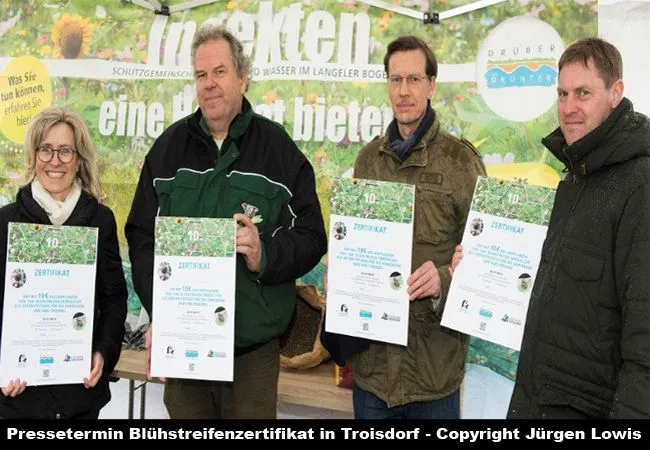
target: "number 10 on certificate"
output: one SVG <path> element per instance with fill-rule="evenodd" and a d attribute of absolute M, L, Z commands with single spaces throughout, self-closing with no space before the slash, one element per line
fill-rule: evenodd
<path fill-rule="evenodd" d="M 328 292 L 328 304 L 326 316 L 326 331 L 403 345 L 407 345 L 409 304 L 406 282 L 411 270 L 413 223 L 414 185 L 355 179 L 338 179 L 333 181 L 329 235 Z"/>

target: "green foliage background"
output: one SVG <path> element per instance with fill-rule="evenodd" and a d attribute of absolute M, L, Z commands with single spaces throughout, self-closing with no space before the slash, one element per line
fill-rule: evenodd
<path fill-rule="evenodd" d="M 370 63 L 381 64 L 387 43 L 402 34 L 417 34 L 431 44 L 440 64 L 462 64 L 476 61 L 478 47 L 490 31 L 505 19 L 526 14 L 538 17 L 556 29 L 566 45 L 576 39 L 597 34 L 597 2 L 588 0 L 512 0 L 442 21 L 438 26 L 426 25 L 415 19 L 396 15 L 354 0 L 302 0 L 305 17 L 312 11 L 325 10 L 337 17 L 342 13 L 367 13 L 371 20 L 372 47 Z M 126 2 L 78 0 L 0 0 L 0 58 L 28 55 L 44 59 L 54 59 L 55 44 L 51 39 L 55 23 L 66 15 L 79 15 L 93 26 L 88 52 L 78 59 L 146 63 L 149 33 L 154 17 L 151 12 Z M 101 179 L 106 195 L 106 203 L 116 214 L 130 292 L 130 308 L 133 313 L 139 307 L 132 286 L 123 229 L 144 157 L 154 140 L 150 137 L 102 136 L 98 130 L 100 105 L 105 101 L 117 102 L 122 94 L 131 102 L 162 102 L 165 107 L 165 125 L 172 123 L 170 99 L 193 80 L 138 81 L 82 78 L 51 77 L 54 104 L 71 106 L 82 115 L 91 128 L 99 159 Z M 549 164 L 558 171 L 563 169 L 543 148 L 539 140 L 557 126 L 556 111 L 554 107 L 537 119 L 524 123 L 507 121 L 494 114 L 479 95 L 475 83 L 439 83 L 433 102 L 444 129 L 457 136 L 462 136 L 473 142 L 484 156 L 514 154 L 514 162 L 539 162 Z M 253 81 L 247 96 L 253 105 L 268 104 L 281 100 L 290 105 L 297 96 L 307 100 L 323 97 L 327 105 L 345 105 L 355 100 L 362 106 L 388 106 L 385 83 L 300 81 Z M 343 139 L 339 143 L 307 141 L 297 143 L 315 167 L 318 189 L 325 218 L 329 220 L 329 203 L 333 177 L 339 177 L 351 168 L 362 144 Z M 25 183 L 22 146 L 5 139 L 0 133 L 0 205 L 13 201 L 18 187 Z M 257 12 L 259 1 L 242 0 L 219 2 L 172 15 L 170 22 L 192 20 L 199 24 L 208 18 L 240 11 Z M 441 12 L 469 2 L 462 0 L 392 0 L 393 4 L 422 10 Z M 322 290 L 322 275 L 325 270 L 322 263 L 302 280 Z M 295 127 L 293 113 L 287 110 L 284 125 L 289 131 Z M 291 0 L 273 1 L 274 12 L 295 2 Z M 169 6 L 186 0 L 168 0 Z"/>
<path fill-rule="evenodd" d="M 360 2 L 325 0 L 304 0 L 305 18 L 311 11 L 325 10 L 333 14 L 366 12 L 371 18 L 372 49 L 370 63 L 381 64 L 387 43 L 403 34 L 417 34 L 433 45 L 439 63 L 459 64 L 476 61 L 477 48 L 490 31 L 505 19 L 524 14 L 534 15 L 554 26 L 566 43 L 597 32 L 596 1 L 509 1 L 443 21 L 438 26 L 426 25 L 413 18 L 395 15 Z M 55 22 L 65 15 L 78 15 L 92 24 L 93 30 L 88 53 L 80 58 L 146 63 L 148 35 L 153 19 L 151 12 L 125 2 L 98 2 L 86 0 L 51 0 L 46 4 L 33 0 L 0 0 L 0 22 L 20 17 L 0 40 L 0 56 L 11 57 L 26 55 L 47 59 L 54 58 L 54 43 L 50 40 Z M 91 127 L 99 158 L 102 182 L 107 195 L 106 202 L 114 211 L 120 226 L 125 222 L 143 158 L 153 141 L 151 137 L 102 136 L 97 129 L 100 105 L 105 101 L 116 102 L 122 94 L 131 102 L 166 102 L 192 80 L 138 81 L 55 77 L 51 79 L 55 104 L 71 106 L 82 115 Z M 557 126 L 555 107 L 534 121 L 519 123 L 507 121 L 493 114 L 478 93 L 475 83 L 438 83 L 433 105 L 441 120 L 443 128 L 455 135 L 462 136 L 477 144 L 483 155 L 513 153 L 516 162 L 544 162 L 560 170 L 560 166 L 542 147 L 539 139 Z M 327 105 L 335 104 L 344 105 L 356 100 L 361 105 L 388 106 L 385 83 L 298 81 L 253 81 L 247 95 L 254 105 L 268 102 L 271 98 L 282 99 L 289 105 L 295 97 L 324 97 Z M 316 168 L 318 188 L 326 218 L 329 214 L 330 179 L 350 169 L 363 143 L 351 143 L 345 139 L 338 143 L 307 141 L 298 144 Z M 24 164 L 21 146 L 0 136 L 0 204 L 13 200 L 16 190 L 23 182 Z M 169 22 L 192 20 L 199 24 L 208 18 L 237 11 L 257 11 L 259 2 L 246 0 L 215 3 L 173 15 Z M 444 11 L 468 2 L 460 0 L 438 1 L 405 1 L 392 2 L 406 7 Z M 288 0 L 273 1 L 274 12 L 295 2 Z M 294 115 L 287 111 L 284 125 L 290 131 L 294 126 Z M 165 124 L 171 123 L 171 107 L 165 105 Z M 97 16 L 99 6 L 105 11 L 101 18 Z M 125 243 L 121 226 L 119 242 Z M 173 5 L 184 1 L 173 0 L 166 3 Z"/>

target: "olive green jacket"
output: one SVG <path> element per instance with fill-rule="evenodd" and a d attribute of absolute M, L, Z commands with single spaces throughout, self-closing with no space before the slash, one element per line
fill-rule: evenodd
<path fill-rule="evenodd" d="M 455 246 L 460 242 L 469 210 L 477 177 L 486 173 L 481 157 L 471 143 L 456 138 L 440 130 L 437 116 L 432 126 L 403 163 L 389 148 L 387 136 L 376 138 L 361 151 L 355 163 L 355 177 L 359 178 L 412 184 L 416 186 L 414 228 L 412 249 L 412 272 L 430 259 L 439 270 L 441 281 L 441 295 L 437 300 L 430 297 L 410 302 L 408 346 L 372 342 L 369 348 L 355 355 L 351 360 L 355 384 L 385 401 L 391 407 L 418 401 L 431 401 L 448 396 L 458 389 L 463 379 L 468 342 L 468 336 L 440 326 L 440 321 L 451 279 L 448 270 Z"/>

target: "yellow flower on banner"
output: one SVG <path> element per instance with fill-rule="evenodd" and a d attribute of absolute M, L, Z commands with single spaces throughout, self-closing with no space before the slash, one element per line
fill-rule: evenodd
<path fill-rule="evenodd" d="M 49 45 L 45 45 L 40 48 L 38 52 L 41 57 L 45 57 L 49 56 L 51 52 L 51 48 Z"/>
<path fill-rule="evenodd" d="M 54 55 L 59 58 L 72 59 L 78 58 L 88 53 L 90 41 L 93 29 L 92 24 L 78 15 L 71 16 L 66 14 L 54 24 L 51 35 L 51 38 L 54 44 Z"/>
<path fill-rule="evenodd" d="M 381 31 L 384 32 L 387 30 L 392 17 L 392 12 L 388 11 L 383 14 L 382 15 L 379 22 L 379 26 Z"/>
<path fill-rule="evenodd" d="M 316 153 L 314 158 L 315 162 L 318 166 L 322 166 L 324 164 L 328 161 L 328 156 L 326 151 L 324 147 L 320 147 Z"/>
<path fill-rule="evenodd" d="M 318 96 L 316 93 L 311 92 L 307 94 L 306 99 L 307 103 L 311 105 L 313 110 L 315 111 L 317 106 Z"/>
<path fill-rule="evenodd" d="M 263 100 L 265 104 L 271 104 L 275 102 L 277 100 L 278 96 L 276 91 L 273 90 L 268 92 L 263 96 Z"/>
<path fill-rule="evenodd" d="M 237 2 L 233 1 L 229 1 L 226 6 L 226 7 L 228 10 L 232 10 L 238 7 Z"/>
<path fill-rule="evenodd" d="M 97 55 L 99 58 L 108 60 L 112 58 L 113 54 L 113 51 L 109 49 L 105 49 L 98 53 L 97 54 Z"/>

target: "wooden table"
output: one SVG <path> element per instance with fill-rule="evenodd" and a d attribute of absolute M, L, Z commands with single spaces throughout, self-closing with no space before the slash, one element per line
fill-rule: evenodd
<path fill-rule="evenodd" d="M 346 412 L 352 412 L 352 390 L 335 386 L 334 373 L 334 364 L 331 360 L 314 368 L 302 370 L 281 369 L 279 378 L 278 391 L 278 401 L 287 403 Z M 145 418 L 146 382 L 159 382 L 155 379 L 150 381 L 146 379 L 144 359 L 145 352 L 138 350 L 122 350 L 121 356 L 112 374 L 115 378 L 129 379 L 129 395 L 128 418 L 133 419 L 134 394 L 136 390 L 140 389 L 141 398 L 140 411 L 140 420 Z M 139 385 L 135 385 L 135 381 L 141 381 Z"/>
<path fill-rule="evenodd" d="M 287 403 L 346 412 L 353 412 L 352 395 L 352 390 L 336 386 L 334 364 L 331 360 L 313 368 L 303 370 L 281 369 L 279 378 L 278 391 L 278 401 Z"/>

